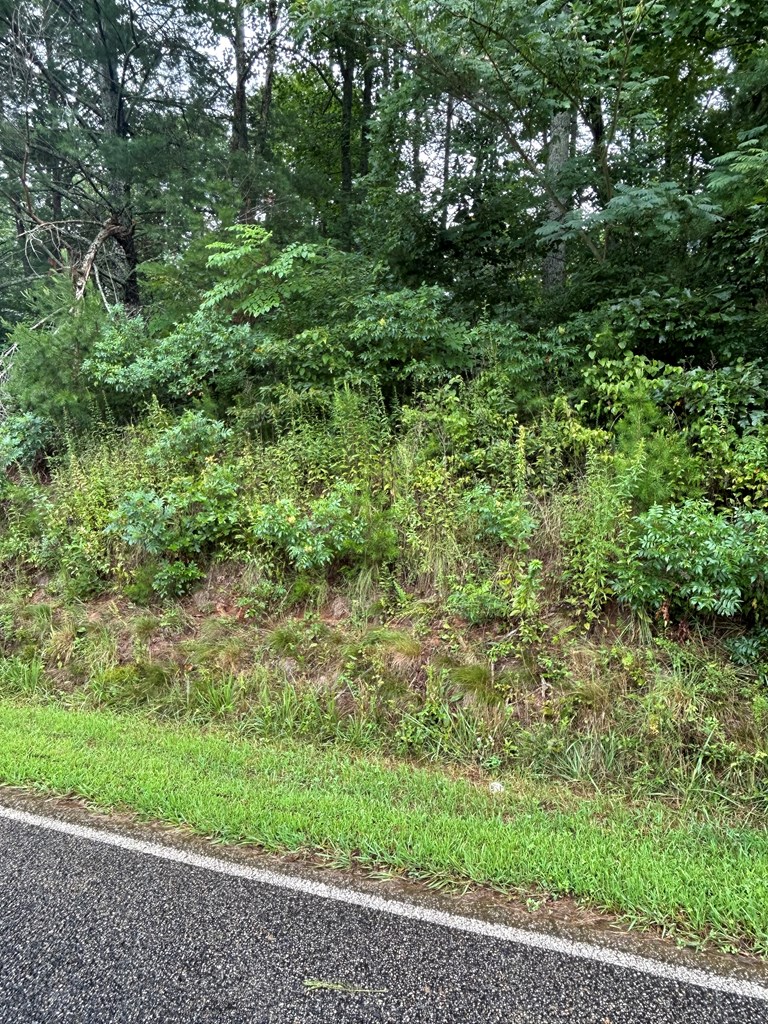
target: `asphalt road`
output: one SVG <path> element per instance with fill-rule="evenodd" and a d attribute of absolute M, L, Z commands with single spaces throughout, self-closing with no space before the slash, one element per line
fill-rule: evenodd
<path fill-rule="evenodd" d="M 757 1024 L 768 1021 L 768 1001 L 733 991 L 719 991 L 671 977 L 437 923 L 264 882 L 253 877 L 237 877 L 202 865 L 163 859 L 139 848 L 126 848 L 0 816 L 0 1023 L 5 1024 L 91 1024 L 95 1022 L 209 1022 L 213 1024 L 320 1022 L 482 1024 L 560 1024 Z"/>

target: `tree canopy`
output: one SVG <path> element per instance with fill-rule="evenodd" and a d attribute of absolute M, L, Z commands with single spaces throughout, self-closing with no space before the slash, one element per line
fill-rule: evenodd
<path fill-rule="evenodd" d="M 5 0 L 0 6 L 2 293 L 6 312 L 23 312 L 20 290 L 51 268 L 72 274 L 78 297 L 94 286 L 107 302 L 142 308 L 152 301 L 139 284 L 142 264 L 191 258 L 200 237 L 234 223 L 258 223 L 279 243 L 320 242 L 361 255 L 386 271 L 393 286 L 440 285 L 457 304 L 517 321 L 547 322 L 622 296 L 671 313 L 688 305 L 705 319 L 715 306 L 739 323 L 756 315 L 767 295 L 764 268 L 768 60 L 765 55 L 765 16 L 758 5 L 720 0 L 624 3 L 503 0 L 397 0 L 372 6 L 325 0 L 91 0 L 77 5 L 65 0 Z M 704 321 L 699 336 L 673 354 L 709 360 L 714 342 Z"/>

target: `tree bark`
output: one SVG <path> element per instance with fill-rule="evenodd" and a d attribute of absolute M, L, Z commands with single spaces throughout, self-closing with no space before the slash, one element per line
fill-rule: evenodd
<path fill-rule="evenodd" d="M 277 44 L 279 24 L 279 9 L 278 0 L 269 0 L 267 8 L 268 26 L 269 32 L 266 49 L 266 57 L 265 76 L 259 114 L 258 135 L 258 151 L 262 158 L 269 159 L 271 154 L 269 141 L 271 121 L 271 113 L 277 58 Z"/>
<path fill-rule="evenodd" d="M 55 223 L 60 223 L 63 218 L 62 185 L 62 163 L 58 158 L 52 146 L 51 151 L 48 155 L 47 162 L 50 179 L 50 198 L 51 220 Z M 52 107 L 63 107 L 61 92 L 52 79 L 48 83 L 48 100 Z M 50 38 L 45 39 L 46 59 L 49 66 L 55 66 L 55 56 L 53 52 L 53 44 Z M 51 235 L 51 243 L 55 250 L 58 259 L 61 255 L 55 234 Z"/>
<path fill-rule="evenodd" d="M 360 143 L 360 174 L 363 178 L 370 172 L 370 129 L 373 112 L 374 70 L 372 48 L 372 42 L 370 36 L 366 35 L 363 75 L 362 112 Z"/>
<path fill-rule="evenodd" d="M 551 197 L 549 201 L 549 219 L 560 223 L 564 216 L 563 208 L 568 199 L 561 182 L 562 173 L 570 154 L 572 118 L 571 111 L 559 111 L 553 115 L 546 169 L 546 174 L 551 190 Z M 562 289 L 566 281 L 566 244 L 561 240 L 553 243 L 545 254 L 542 271 L 542 282 L 545 292 L 554 292 Z"/>
<path fill-rule="evenodd" d="M 450 164 L 452 152 L 452 136 L 454 109 L 454 98 L 450 95 L 447 100 L 444 137 L 441 207 L 441 230 L 445 233 L 447 226 L 449 201 L 448 196 L 448 191 L 450 179 Z"/>
<path fill-rule="evenodd" d="M 600 203 L 604 209 L 610 201 L 613 194 L 613 185 L 606 141 L 606 129 L 602 103 L 600 96 L 592 96 L 587 101 L 584 108 L 585 119 L 592 137 L 592 158 L 597 177 L 596 189 Z"/>
<path fill-rule="evenodd" d="M 249 152 L 249 139 L 247 113 L 247 84 L 249 72 L 246 47 L 244 0 L 237 0 L 234 9 L 234 21 L 232 41 L 235 60 L 235 81 L 232 116 L 233 124 L 231 143 L 231 150 L 236 151 Z"/>
<path fill-rule="evenodd" d="M 352 239 L 352 202 L 353 180 L 352 149 L 352 130 L 354 95 L 354 72 L 355 62 L 353 49 L 349 41 L 345 41 L 340 50 L 340 68 L 342 80 L 342 96 L 340 150 L 341 178 L 341 216 L 340 235 L 342 244 L 345 249 L 351 249 Z"/>
<path fill-rule="evenodd" d="M 421 159 L 422 129 L 422 122 L 419 110 L 414 110 L 413 127 L 411 138 L 412 150 L 412 179 L 417 192 L 421 194 L 426 175 L 426 171 Z"/>
<path fill-rule="evenodd" d="M 121 283 L 126 308 L 137 310 L 142 306 L 137 271 L 139 261 L 135 241 L 135 223 L 130 209 L 131 185 L 115 172 L 111 176 L 108 187 L 110 198 L 110 217 L 107 223 L 113 225 L 102 241 L 112 238 L 120 248 L 124 262 L 124 278 Z M 118 69 L 119 42 L 114 37 L 104 17 L 100 0 L 93 0 L 97 35 L 101 48 L 102 102 L 105 132 L 123 141 L 129 139 L 130 132 L 121 79 Z M 90 249 L 85 259 L 86 272 L 82 284 L 81 298 L 101 242 L 92 253 Z"/>
<path fill-rule="evenodd" d="M 238 185 L 241 198 L 240 220 L 246 223 L 250 219 L 253 201 L 248 163 L 251 146 L 248 122 L 247 86 L 251 73 L 251 63 L 247 51 L 245 9 L 247 0 L 237 0 L 233 9 L 234 21 L 229 39 L 233 49 L 235 61 L 235 79 L 232 112 L 232 133 L 230 141 L 230 148 L 235 158 L 233 162 L 233 176 Z"/>

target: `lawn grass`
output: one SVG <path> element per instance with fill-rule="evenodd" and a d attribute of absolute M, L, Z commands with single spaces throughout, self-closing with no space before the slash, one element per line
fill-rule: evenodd
<path fill-rule="evenodd" d="M 486 786 L 439 771 L 355 754 L 341 747 L 242 739 L 235 734 L 161 722 L 144 715 L 68 709 L 53 703 L 24 703 L 2 698 L 0 702 L 0 782 L 82 796 L 98 806 L 128 808 L 143 817 L 187 825 L 200 834 L 223 842 L 256 844 L 269 851 L 306 850 L 330 855 L 340 862 L 390 868 L 416 876 L 487 884 L 511 891 L 546 891 L 617 912 L 644 924 L 658 925 L 684 936 L 768 954 L 768 831 L 703 820 L 656 803 L 637 808 L 614 798 L 569 799 L 553 788 L 550 801 L 541 785 L 508 778 L 503 794 L 492 794 Z"/>

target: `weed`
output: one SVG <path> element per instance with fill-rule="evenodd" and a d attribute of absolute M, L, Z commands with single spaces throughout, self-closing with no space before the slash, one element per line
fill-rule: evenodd
<path fill-rule="evenodd" d="M 138 706 L 160 707 L 167 700 L 174 671 L 167 667 L 152 663 L 136 663 L 131 665 L 121 665 L 103 669 L 95 673 L 89 681 L 86 692 L 88 697 L 99 706 L 115 708 L 128 708 Z"/>
<path fill-rule="evenodd" d="M 37 660 L 29 661 L 19 658 L 0 659 L 0 691 L 23 696 L 34 696 L 50 691 L 50 685 L 45 675 L 43 663 Z"/>
<path fill-rule="evenodd" d="M 242 677 L 230 674 L 223 677 L 205 675 L 197 676 L 187 688 L 187 703 L 190 710 L 204 718 L 219 719 L 234 715 L 241 706 L 246 690 L 246 685 Z"/>

